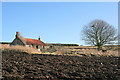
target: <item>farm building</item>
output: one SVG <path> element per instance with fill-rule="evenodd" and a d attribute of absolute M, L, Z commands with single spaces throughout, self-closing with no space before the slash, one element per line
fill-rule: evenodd
<path fill-rule="evenodd" d="M 69 46 L 67 47 L 74 46 L 80 46 L 77 44 L 68 44 L 56 43 L 46 43 L 46 45 L 50 48 L 58 47 Z"/>
<path fill-rule="evenodd" d="M 47 46 L 80 46 L 77 44 L 67 44 L 55 43 L 46 43 Z"/>
<path fill-rule="evenodd" d="M 38 40 L 36 39 L 31 39 L 22 37 L 19 32 L 16 32 L 16 34 L 15 38 L 10 45 L 12 46 L 15 45 L 21 45 L 25 46 L 32 47 L 39 49 L 43 48 L 47 45 L 45 43 L 41 41 L 40 36 L 39 36 Z"/>

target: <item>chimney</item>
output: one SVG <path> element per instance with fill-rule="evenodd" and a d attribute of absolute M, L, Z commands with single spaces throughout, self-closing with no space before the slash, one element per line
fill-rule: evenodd
<path fill-rule="evenodd" d="M 39 40 L 41 40 L 40 35 L 38 39 Z"/>
<path fill-rule="evenodd" d="M 16 37 L 19 37 L 20 35 L 20 33 L 18 32 L 16 32 Z"/>

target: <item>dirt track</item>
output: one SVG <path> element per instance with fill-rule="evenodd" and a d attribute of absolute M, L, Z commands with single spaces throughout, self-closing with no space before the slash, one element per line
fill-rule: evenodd
<path fill-rule="evenodd" d="M 75 78 L 79 79 L 108 79 L 116 80 L 118 79 L 120 75 L 117 73 L 120 73 L 120 69 L 118 69 L 118 67 L 120 68 L 120 66 L 118 66 L 118 57 L 107 57 L 103 56 L 99 57 L 94 56 L 92 57 L 85 56 L 81 57 L 75 56 L 68 56 L 56 55 L 32 54 L 23 53 L 7 52 L 3 52 L 2 58 L 3 64 L 2 63 L 3 70 L 2 68 L 3 79 L 28 79 L 32 78 L 37 79 L 41 79 L 45 78 L 56 79 Z M 119 63 L 120 65 L 120 62 Z"/>

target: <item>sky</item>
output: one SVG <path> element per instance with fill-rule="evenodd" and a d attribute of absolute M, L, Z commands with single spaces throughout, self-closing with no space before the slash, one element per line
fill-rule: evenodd
<path fill-rule="evenodd" d="M 116 2 L 3 2 L 2 5 L 2 41 L 7 42 L 11 42 L 13 41 L 15 37 L 16 31 L 19 31 L 23 37 L 27 38 L 38 39 L 39 35 L 40 36 L 42 41 L 46 43 L 68 43 L 73 44 L 86 45 L 82 39 L 82 30 L 84 26 L 88 24 L 92 21 L 96 19 L 104 20 L 105 21 L 109 24 L 114 26 L 117 30 L 118 26 L 118 3 Z"/>

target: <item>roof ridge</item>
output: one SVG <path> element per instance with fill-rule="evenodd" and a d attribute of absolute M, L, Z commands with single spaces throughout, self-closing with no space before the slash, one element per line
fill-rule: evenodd
<path fill-rule="evenodd" d="M 27 42 L 27 44 L 37 44 L 45 46 L 46 44 L 40 40 L 28 38 L 25 38 Z"/>
<path fill-rule="evenodd" d="M 31 39 L 33 38 L 24 38 L 27 39 Z M 38 40 L 39 39 L 32 39 L 34 40 Z"/>

